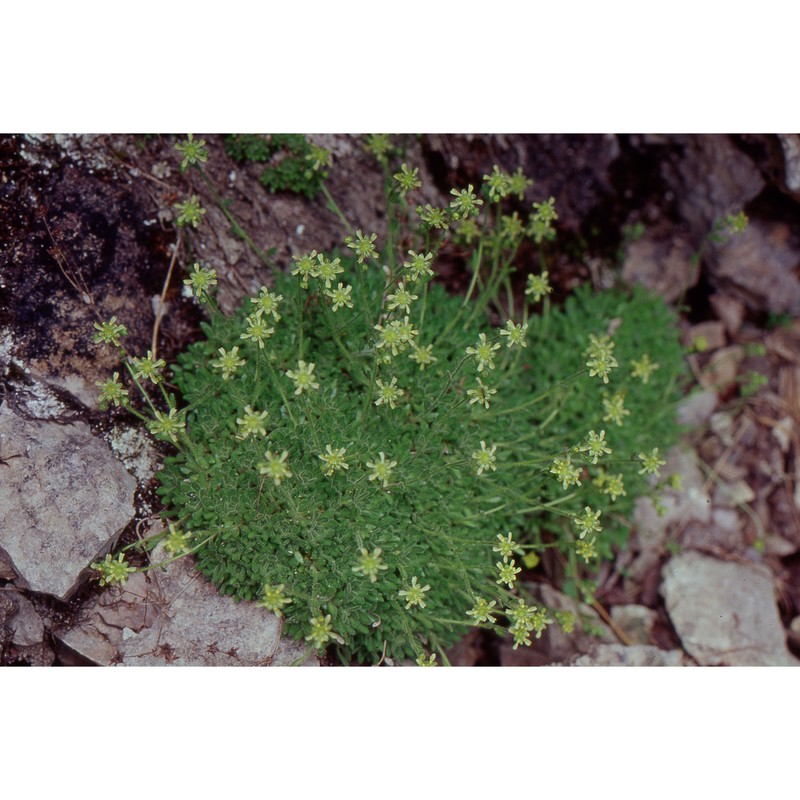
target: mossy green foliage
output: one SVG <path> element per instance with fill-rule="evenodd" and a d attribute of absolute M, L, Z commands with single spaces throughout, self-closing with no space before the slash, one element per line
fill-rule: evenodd
<path fill-rule="evenodd" d="M 180 357 L 173 377 L 188 406 L 187 439 L 158 475 L 169 516 L 209 540 L 196 554 L 199 569 L 224 592 L 240 600 L 258 600 L 265 585 L 282 587 L 292 602 L 284 607 L 285 631 L 299 640 L 309 635 L 310 619 L 330 615 L 341 659 L 376 662 L 385 655 L 400 659 L 447 647 L 463 635 L 472 621 L 466 614 L 479 597 L 497 600 L 499 613 L 517 597 L 498 582 L 497 536 L 512 532 L 521 553 L 556 548 L 563 552 L 575 579 L 588 574 L 576 563 L 574 519 L 587 505 L 604 511 L 596 548 L 606 556 L 627 530 L 613 520 L 629 518 L 634 497 L 647 488 L 637 454 L 659 446 L 664 453 L 677 436 L 673 413 L 682 369 L 682 354 L 672 314 L 661 301 L 640 291 L 594 293 L 584 287 L 561 308 L 529 319 L 528 348 L 510 348 L 487 319 L 434 283 L 409 287 L 425 298 L 411 306 L 410 322 L 419 330 L 418 346 L 431 345 L 436 361 L 422 370 L 405 350 L 384 364 L 377 358 L 375 325 L 386 319 L 387 275 L 374 263 L 366 271 L 343 255 L 344 273 L 336 277 L 351 284 L 354 307 L 333 311 L 320 282 L 304 290 L 298 278 L 275 275 L 274 294 L 281 295 L 280 318 L 264 349 L 241 337 L 254 306 L 248 301 L 234 317 L 216 316 L 205 328 L 206 337 Z M 607 385 L 585 370 L 587 339 L 612 332 L 619 364 Z M 482 332 L 503 346 L 494 353 L 496 368 L 477 372 L 474 358 L 464 354 Z M 551 471 L 554 458 L 567 453 L 581 470 L 581 485 L 564 490 Z M 211 363 L 221 349 L 237 344 L 246 363 L 225 382 Z M 604 430 L 612 453 L 593 465 L 578 449 L 590 430 Z M 296 395 L 288 373 L 301 361 L 314 364 L 319 389 Z M 237 438 L 244 407 L 266 412 L 266 437 Z M 258 471 L 268 449 L 276 455 L 286 451 L 291 476 L 278 483 Z M 622 391 L 627 415 L 620 426 L 604 420 L 603 396 Z M 394 377 L 404 394 L 394 408 L 375 404 L 378 378 L 386 384 Z M 622 475 L 626 493 L 613 500 L 593 481 L 602 471 Z M 488 409 L 467 400 L 479 377 L 497 391 Z M 374 581 L 358 569 L 361 556 L 378 548 L 383 566 Z M 425 607 L 407 608 L 403 595 L 415 577 L 426 587 Z M 474 456 L 483 443 L 496 449 L 496 469 L 478 474 Z M 385 488 L 369 474 L 380 453 L 396 463 Z M 631 362 L 646 353 L 658 366 L 645 383 L 631 374 Z M 326 474 L 320 455 L 343 447 L 348 468 Z"/>
<path fill-rule="evenodd" d="M 225 150 L 230 157 L 239 162 L 249 161 L 266 164 L 259 181 L 272 192 L 287 191 L 302 195 L 311 199 L 320 191 L 325 175 L 323 171 L 313 169 L 311 161 L 312 155 L 312 146 L 303 134 L 236 134 L 225 137 Z"/>
<path fill-rule="evenodd" d="M 618 289 L 596 292 L 584 284 L 557 311 L 530 318 L 530 364 L 535 391 L 540 392 L 553 385 L 553 390 L 528 421 L 537 428 L 536 448 L 548 452 L 592 430 L 604 430 L 613 453 L 595 465 L 583 463 L 583 479 L 577 505 L 603 509 L 604 532 L 596 538 L 600 556 L 609 557 L 612 545 L 623 545 L 627 537 L 635 499 L 647 491 L 649 484 L 637 454 L 657 448 L 663 453 L 678 440 L 679 429 L 675 421 L 676 406 L 688 379 L 674 311 L 657 296 L 638 286 L 628 290 Z M 584 374 L 577 383 L 557 384 L 584 367 L 588 335 L 611 335 L 620 367 L 612 371 L 608 384 Z M 626 493 L 612 500 L 602 476 L 621 476 Z M 656 366 L 644 380 L 636 375 L 635 365 L 646 354 Z M 544 528 L 557 533 L 561 528 L 554 517 L 540 521 Z M 560 486 L 551 484 L 548 495 L 553 501 L 559 497 Z M 623 411 L 618 419 L 610 410 L 616 401 Z M 567 507 L 578 512 L 573 502 Z"/>

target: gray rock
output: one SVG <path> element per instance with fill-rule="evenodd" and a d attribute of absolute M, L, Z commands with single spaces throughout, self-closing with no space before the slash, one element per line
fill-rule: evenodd
<path fill-rule="evenodd" d="M 127 524 L 133 513 L 133 496 L 137 483 L 84 423 L 65 425 L 43 421 L 27 421 L 17 416 L 5 404 L 0 410 L 0 454 L 20 454 L 19 458 L 8 460 L 0 487 L 0 545 L 10 558 L 22 584 L 32 590 L 66 598 L 78 587 L 80 574 Z"/>
<path fill-rule="evenodd" d="M 281 638 L 281 619 L 252 603 L 237 603 L 230 597 L 223 597 L 195 568 L 189 557 L 172 562 L 166 567 L 133 574 L 123 588 L 109 588 L 84 613 L 80 625 L 57 635 L 61 643 L 84 659 L 97 664 L 225 666 L 239 665 L 286 666 L 301 660 L 306 652 L 305 645 Z M 160 547 L 153 552 L 154 562 L 164 558 Z M 317 664 L 317 658 L 312 654 L 303 664 Z"/>
<path fill-rule="evenodd" d="M 755 220 L 751 222 L 743 233 L 733 237 L 717 251 L 717 264 L 714 270 L 715 277 L 730 287 L 729 291 L 752 310 L 800 315 L 800 281 L 796 272 L 800 259 L 800 249 L 790 226 L 781 222 L 769 223 Z"/>
<path fill-rule="evenodd" d="M 4 660 L 0 663 L 25 662 L 35 666 L 51 665 L 54 660 L 54 654 L 46 642 L 44 626 L 32 603 L 19 591 L 2 591 L 0 595 L 0 656 Z"/>
<path fill-rule="evenodd" d="M 639 551 L 629 568 L 629 580 L 640 581 L 648 571 L 658 563 L 662 556 L 669 531 L 677 527 L 683 527 L 693 521 L 708 525 L 711 519 L 711 505 L 704 479 L 693 452 L 676 447 L 669 452 L 666 465 L 662 469 L 662 475 L 679 474 L 682 487 L 678 490 L 667 488 L 660 498 L 665 513 L 659 515 L 652 500 L 648 498 L 637 498 L 634 508 L 634 537 L 631 542 L 632 548 Z"/>
<path fill-rule="evenodd" d="M 651 290 L 660 294 L 669 302 L 676 301 L 692 286 L 696 283 L 699 273 L 699 264 L 693 261 L 694 248 L 686 241 L 678 236 L 658 237 L 647 233 L 643 238 L 631 243 L 628 248 L 623 266 L 623 277 L 626 282 L 640 284 Z"/>
<path fill-rule="evenodd" d="M 670 143 L 682 147 L 681 157 L 672 159 L 666 159 L 661 162 L 661 170 L 665 181 L 675 195 L 679 211 L 699 239 L 708 233 L 716 220 L 741 209 L 761 192 L 765 183 L 760 171 L 753 161 L 738 148 L 727 135 L 676 135 L 669 137 Z"/>
<path fill-rule="evenodd" d="M 41 644 L 44 637 L 44 626 L 30 601 L 20 593 L 14 599 L 17 607 L 16 613 L 9 621 L 12 642 L 18 646 L 27 647 Z"/>
<path fill-rule="evenodd" d="M 712 389 L 693 392 L 689 397 L 682 400 L 677 410 L 678 421 L 682 425 L 693 428 L 699 427 L 707 422 L 715 410 L 719 401 L 716 391 Z"/>
<path fill-rule="evenodd" d="M 790 640 L 796 648 L 800 648 L 800 616 L 796 616 L 791 620 L 788 630 L 788 636 Z"/>
<path fill-rule="evenodd" d="M 744 348 L 739 345 L 732 345 L 715 351 L 700 376 L 700 383 L 706 389 L 714 389 L 721 395 L 728 391 L 736 381 L 739 366 L 745 355 Z"/>
<path fill-rule="evenodd" d="M 692 549 L 719 556 L 742 553 L 747 549 L 744 533 L 744 517 L 732 508 L 715 507 L 712 513 L 711 521 L 707 524 L 691 522 L 685 527 L 681 540 L 682 547 L 687 550 Z"/>
<path fill-rule="evenodd" d="M 714 506 L 719 506 L 732 508 L 746 504 L 751 503 L 756 497 L 755 493 L 750 485 L 744 480 L 741 480 L 731 483 L 719 481 L 714 490 L 713 502 Z"/>
<path fill-rule="evenodd" d="M 0 548 L 0 580 L 11 581 L 15 580 L 18 577 L 13 567 L 10 557 Z"/>
<path fill-rule="evenodd" d="M 776 134 L 779 140 L 784 154 L 785 177 L 785 183 L 788 190 L 794 194 L 796 200 L 800 200 L 800 137 L 796 134 Z"/>
<path fill-rule="evenodd" d="M 758 564 L 718 560 L 695 552 L 688 552 L 671 559 L 664 568 L 661 591 L 671 620 L 685 650 L 702 665 L 771 666 L 799 666 L 800 662 L 789 653 L 786 644 L 786 635 L 779 618 L 771 573 L 766 567 Z"/>
<path fill-rule="evenodd" d="M 694 325 L 685 332 L 682 337 L 683 342 L 686 347 L 690 347 L 697 346 L 698 339 L 704 343 L 704 348 L 697 347 L 698 350 L 707 351 L 712 351 L 724 347 L 726 343 L 725 325 L 721 321 L 715 320 L 708 320 Z"/>
<path fill-rule="evenodd" d="M 626 646 L 619 644 L 600 644 L 593 647 L 590 653 L 580 656 L 572 662 L 571 666 L 585 667 L 590 666 L 625 666 L 640 667 L 663 666 L 667 667 L 686 666 L 690 664 L 682 652 L 678 650 L 665 651 L 651 645 L 642 645 Z"/>
<path fill-rule="evenodd" d="M 645 606 L 635 604 L 612 606 L 611 617 L 613 621 L 628 637 L 636 645 L 650 645 L 652 641 L 651 634 L 657 615 L 655 611 Z"/>
<path fill-rule="evenodd" d="M 729 336 L 734 337 L 738 334 L 744 320 L 746 310 L 744 304 L 737 300 L 725 294 L 716 293 L 709 296 L 710 303 L 716 314 L 722 322 Z"/>
<path fill-rule="evenodd" d="M 141 482 L 146 482 L 151 479 L 160 466 L 160 457 L 153 445 L 153 441 L 147 433 L 140 427 L 128 427 L 114 426 L 105 436 L 105 440 L 111 449 L 128 471 Z"/>

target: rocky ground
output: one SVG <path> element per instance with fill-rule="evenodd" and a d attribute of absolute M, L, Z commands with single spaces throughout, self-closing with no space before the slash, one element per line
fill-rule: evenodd
<path fill-rule="evenodd" d="M 126 414 L 98 410 L 95 382 L 110 377 L 115 357 L 92 344 L 92 322 L 114 315 L 128 327 L 130 344 L 138 353 L 152 348 L 153 328 L 159 318 L 158 356 L 168 360 L 199 334 L 199 312 L 172 279 L 162 303 L 162 289 L 177 242 L 177 271 L 198 255 L 220 275 L 220 302 L 226 310 L 263 284 L 268 262 L 285 266 L 294 252 L 340 244 L 342 225 L 320 199 L 309 201 L 287 193 L 269 194 L 258 182 L 258 167 L 237 165 L 224 155 L 221 137 L 206 136 L 212 153 L 206 171 L 231 201 L 224 209 L 196 175 L 180 173 L 172 137 L 96 136 L 7 136 L 0 139 L 0 664 L 290 664 L 303 659 L 303 648 L 280 638 L 280 625 L 259 610 L 221 597 L 185 563 L 133 577 L 123 590 L 98 587 L 87 566 L 119 543 L 147 535 L 158 524 L 154 474 L 164 454 Z M 515 651 L 505 641 L 475 630 L 451 655 L 455 664 L 798 665 L 800 659 L 800 136 L 450 136 L 403 137 L 409 163 L 418 165 L 432 204 L 441 203 L 451 186 L 477 182 L 496 163 L 511 171 L 519 166 L 536 181 L 529 200 L 556 197 L 562 256 L 549 268 L 560 296 L 585 279 L 603 286 L 618 276 L 648 285 L 682 308 L 682 327 L 697 387 L 679 409 L 688 433 L 667 467 L 682 476 L 682 488 L 663 498 L 668 513 L 659 517 L 649 501 L 638 502 L 631 542 L 603 572 L 595 606 L 577 608 L 583 626 L 571 637 L 549 630 L 534 647 Z M 334 152 L 335 163 L 328 186 L 353 227 L 382 232 L 382 177 L 358 136 L 313 137 Z M 209 211 L 199 232 L 186 242 L 175 235 L 172 204 L 192 192 Z M 707 238 L 716 221 L 741 209 L 751 220 L 745 233 L 716 242 Z M 550 606 L 575 607 L 568 598 L 542 581 L 529 587 Z M 225 210 L 232 212 L 253 238 L 247 242 L 233 233 Z M 454 263 L 445 276 L 455 290 L 464 280 Z"/>

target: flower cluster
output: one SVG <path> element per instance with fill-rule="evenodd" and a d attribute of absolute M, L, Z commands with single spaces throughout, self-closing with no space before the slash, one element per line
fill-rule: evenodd
<path fill-rule="evenodd" d="M 382 350 L 387 359 L 398 355 L 414 345 L 415 338 L 420 333 L 413 326 L 408 315 L 401 320 L 390 320 L 385 326 L 378 324 L 373 327 L 378 333 L 375 346 L 378 350 Z"/>
<path fill-rule="evenodd" d="M 199 225 L 206 210 L 200 204 L 199 198 L 195 195 L 191 195 L 189 199 L 181 203 L 174 204 L 178 214 L 176 220 L 176 224 L 180 227 L 190 226 L 196 229 Z"/>
<path fill-rule="evenodd" d="M 284 583 L 276 586 L 269 584 L 265 584 L 262 591 L 262 596 L 255 604 L 264 608 L 280 617 L 283 616 L 283 608 L 288 604 L 292 603 L 292 599 L 286 596 Z"/>
<path fill-rule="evenodd" d="M 117 323 L 116 316 L 112 316 L 108 322 L 102 323 L 94 323 L 94 327 L 98 332 L 94 335 L 93 340 L 96 343 L 104 343 L 119 347 L 121 338 L 127 335 L 128 331 L 124 325 Z"/>
<path fill-rule="evenodd" d="M 485 471 L 490 470 L 493 472 L 497 470 L 495 453 L 498 446 L 494 445 L 487 449 L 485 441 L 480 441 L 481 449 L 472 453 L 472 458 L 476 461 L 477 467 L 477 474 L 482 475 Z"/>
<path fill-rule="evenodd" d="M 183 157 L 180 167 L 182 173 L 190 166 L 197 166 L 202 163 L 206 163 L 208 159 L 208 152 L 205 146 L 205 140 L 200 139 L 196 141 L 193 138 L 193 134 L 189 132 L 187 140 L 175 144 L 175 149 L 179 151 Z"/>
<path fill-rule="evenodd" d="M 590 344 L 586 351 L 586 355 L 590 357 L 586 364 L 589 369 L 589 376 L 600 376 L 604 383 L 608 384 L 610 371 L 615 368 L 620 366 L 613 354 L 614 344 L 608 336 L 597 337 L 593 333 L 590 337 Z"/>
<path fill-rule="evenodd" d="M 220 355 L 218 359 L 210 362 L 212 368 L 221 370 L 223 380 L 227 381 L 237 373 L 238 369 L 246 364 L 245 359 L 239 357 L 239 347 L 235 346 L 228 350 L 221 348 L 217 349 Z"/>
<path fill-rule="evenodd" d="M 487 411 L 490 407 L 490 400 L 493 395 L 497 394 L 497 390 L 490 387 L 483 383 L 481 378 L 477 376 L 476 381 L 479 386 L 475 389 L 468 389 L 466 393 L 469 398 L 469 405 L 477 403 L 481 404 Z"/>
<path fill-rule="evenodd" d="M 91 568 L 100 573 L 100 586 L 116 584 L 121 585 L 127 581 L 129 574 L 137 571 L 126 562 L 124 553 L 119 553 L 117 559 L 113 559 L 112 554 L 107 554 L 104 561 L 92 563 Z"/>
<path fill-rule="evenodd" d="M 642 463 L 643 467 L 639 470 L 639 474 L 649 474 L 658 477 L 660 474 L 660 467 L 665 465 L 666 461 L 659 459 L 659 448 L 655 447 L 649 454 L 643 453 L 638 453 L 638 458 Z"/>
<path fill-rule="evenodd" d="M 394 469 L 397 465 L 397 460 L 387 460 L 385 452 L 380 452 L 379 457 L 377 461 L 366 461 L 366 467 L 372 471 L 368 477 L 369 481 L 380 481 L 383 488 L 387 488 Z"/>
<path fill-rule="evenodd" d="M 345 239 L 346 246 L 354 251 L 357 261 L 362 266 L 366 260 L 378 259 L 378 253 L 374 244 L 378 236 L 374 233 L 367 237 L 363 235 L 359 228 L 356 232 L 355 240 L 349 235 Z"/>
<path fill-rule="evenodd" d="M 284 479 L 292 477 L 292 473 L 286 462 L 288 457 L 288 451 L 284 450 L 281 455 L 273 454 L 271 450 L 267 450 L 265 456 L 265 461 L 258 464 L 258 469 L 259 473 L 272 479 L 276 486 L 280 486 Z"/>
<path fill-rule="evenodd" d="M 382 549 L 378 547 L 373 549 L 371 553 L 363 546 L 360 550 L 360 554 L 357 565 L 351 569 L 355 573 L 368 577 L 371 582 L 375 583 L 378 579 L 380 572 L 388 570 L 388 566 L 381 557 Z"/>
<path fill-rule="evenodd" d="M 179 434 L 185 430 L 185 421 L 183 413 L 172 407 L 167 415 L 159 411 L 154 411 L 154 419 L 148 423 L 148 428 L 155 436 L 169 440 L 173 443 L 177 443 Z"/>
<path fill-rule="evenodd" d="M 211 286 L 217 285 L 217 275 L 215 269 L 203 268 L 197 261 L 193 266 L 193 270 L 189 277 L 183 281 L 188 292 L 200 300 L 204 300 L 208 298 Z"/>
<path fill-rule="evenodd" d="M 431 587 L 427 584 L 424 586 L 419 585 L 417 576 L 414 576 L 409 587 L 398 592 L 398 596 L 402 598 L 406 603 L 406 609 L 410 610 L 413 606 L 418 606 L 421 608 L 426 608 L 426 602 L 425 593 L 429 591 Z"/>
<path fill-rule="evenodd" d="M 538 275 L 529 274 L 527 280 L 527 287 L 524 294 L 532 296 L 533 302 L 538 303 L 544 297 L 552 292 L 552 288 L 549 282 L 548 271 L 544 271 Z"/>
<path fill-rule="evenodd" d="M 332 641 L 344 642 L 343 638 L 333 631 L 332 620 L 331 614 L 315 616 L 310 621 L 310 633 L 305 637 L 306 641 L 310 642 L 315 649 L 320 649 Z"/>
<path fill-rule="evenodd" d="M 319 459 L 323 461 L 322 469 L 325 475 L 330 476 L 339 471 L 344 471 L 350 469 L 345 458 L 346 452 L 346 448 L 333 448 L 331 444 L 327 444 L 325 453 L 319 454 Z"/>
<path fill-rule="evenodd" d="M 133 371 L 134 378 L 148 380 L 155 384 L 157 384 L 164 380 L 161 372 L 166 366 L 166 362 L 162 359 L 155 359 L 152 351 L 148 350 L 146 358 L 139 358 L 135 357 L 129 360 Z"/>
<path fill-rule="evenodd" d="M 294 395 L 300 395 L 307 391 L 319 389 L 320 385 L 314 378 L 315 363 L 307 363 L 303 360 L 299 360 L 297 366 L 297 370 L 287 370 L 286 375 L 294 384 Z"/>
<path fill-rule="evenodd" d="M 507 337 L 506 348 L 511 348 L 515 346 L 526 347 L 527 343 L 525 339 L 528 327 L 528 324 L 515 324 L 512 320 L 508 320 L 506 324 L 506 328 L 499 331 L 501 337 Z"/>
<path fill-rule="evenodd" d="M 128 390 L 124 389 L 119 380 L 119 372 L 114 372 L 112 378 L 95 384 L 101 388 L 101 393 L 99 399 L 99 405 L 101 409 L 106 409 L 110 403 L 118 407 L 127 403 L 129 394 Z"/>
<path fill-rule="evenodd" d="M 495 369 L 494 356 L 495 351 L 500 349 L 500 343 L 490 343 L 487 339 L 486 334 L 480 333 L 477 345 L 473 347 L 471 346 L 466 348 L 466 354 L 474 357 L 477 364 L 477 369 L 480 373 L 486 368 L 491 370 Z"/>
<path fill-rule="evenodd" d="M 569 455 L 556 457 L 553 461 L 553 465 L 550 471 L 562 485 L 564 491 L 572 485 L 581 485 L 581 478 L 580 480 L 581 471 L 571 463 L 571 457 Z"/>
<path fill-rule="evenodd" d="M 404 197 L 408 192 L 421 187 L 422 184 L 418 177 L 419 168 L 410 169 L 406 163 L 402 163 L 400 173 L 393 174 L 394 180 L 398 183 L 401 196 Z"/>
<path fill-rule="evenodd" d="M 170 556 L 175 557 L 185 554 L 191 549 L 194 535 L 191 531 L 182 530 L 172 523 L 168 523 L 168 531 L 163 540 L 163 544 L 166 551 Z"/>
<path fill-rule="evenodd" d="M 237 434 L 237 438 L 244 439 L 257 434 L 262 437 L 266 436 L 266 430 L 264 423 L 269 413 L 265 410 L 261 412 L 254 411 L 250 405 L 245 405 L 243 416 L 236 418 L 236 423 L 240 430 Z"/>

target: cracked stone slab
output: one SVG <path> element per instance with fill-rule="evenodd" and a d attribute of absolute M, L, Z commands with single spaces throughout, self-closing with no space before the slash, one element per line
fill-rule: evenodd
<path fill-rule="evenodd" d="M 693 551 L 672 558 L 665 566 L 661 590 L 669 616 L 685 650 L 702 665 L 761 666 L 800 666 L 800 662 L 787 649 L 785 632 L 779 617 L 771 573 L 764 565 L 719 560 Z"/>
<path fill-rule="evenodd" d="M 303 644 L 282 637 L 279 617 L 252 603 L 235 601 L 230 597 L 220 595 L 214 586 L 201 575 L 188 557 L 146 572 L 133 574 L 122 588 L 110 588 L 101 594 L 94 605 L 84 610 L 82 623 L 56 637 L 69 649 L 92 662 L 103 665 L 115 664 L 149 666 L 181 665 L 202 666 L 287 666 L 302 660 L 307 650 Z M 153 553 L 154 562 L 165 557 L 159 546 Z M 303 664 L 314 665 L 319 662 L 312 654 Z"/>
<path fill-rule="evenodd" d="M 7 461 L 0 484 L 0 547 L 6 552 L 25 587 L 65 599 L 78 587 L 81 573 L 124 528 L 132 517 L 136 481 L 113 456 L 106 445 L 92 434 L 88 426 L 81 422 L 66 425 L 45 421 L 24 420 L 4 405 L 0 410 L 0 454 L 19 456 Z"/>

